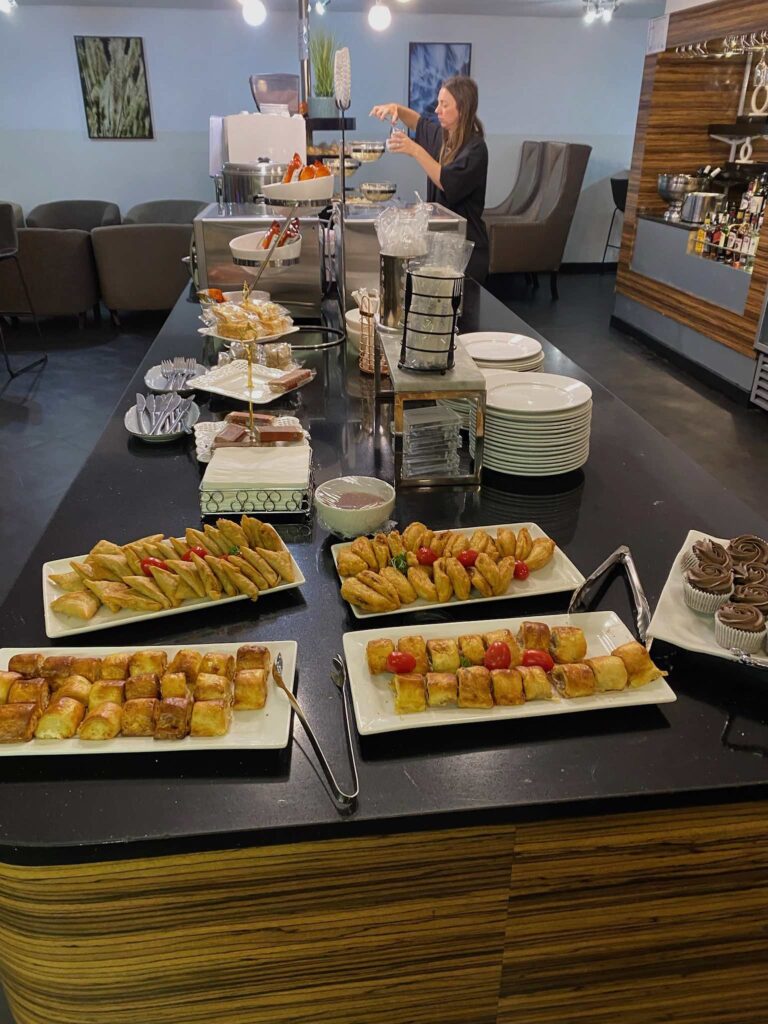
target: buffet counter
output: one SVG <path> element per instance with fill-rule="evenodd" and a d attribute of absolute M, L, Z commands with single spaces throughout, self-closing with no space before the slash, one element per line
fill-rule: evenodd
<path fill-rule="evenodd" d="M 338 811 L 298 720 L 286 750 L 5 759 L 0 795 L 0 972 L 16 1019 L 23 1024 L 174 1024 L 197 1021 L 310 1024 L 431 1024 L 436 1019 L 457 1024 L 492 1022 L 762 1022 L 768 993 L 765 946 L 768 762 L 749 749 L 765 745 L 765 686 L 746 668 L 656 644 L 653 656 L 668 668 L 677 703 L 355 738 L 361 790 L 353 809 Z M 587 381 L 594 399 L 591 457 L 585 471 L 536 481 L 487 475 L 481 491 L 400 492 L 394 516 L 402 525 L 416 518 L 438 528 L 533 520 L 543 528 L 586 575 L 620 544 L 630 545 L 652 607 L 690 527 L 725 536 L 768 530 L 751 511 L 543 338 L 548 370 Z M 148 367 L 171 355 L 200 355 L 196 304 L 183 295 L 142 363 L 105 431 L 1 609 L 2 646 L 49 647 L 43 624 L 40 570 L 44 561 L 87 550 L 99 537 L 125 538 L 178 531 L 198 519 L 200 470 L 189 440 L 154 448 L 129 438 L 122 422 Z M 356 623 L 341 597 L 326 533 L 315 523 L 283 534 L 307 584 L 266 598 L 88 635 L 85 643 L 117 645 L 298 640 L 299 698 L 339 778 L 349 780 L 340 695 L 330 680 L 331 659 Z M 278 402 L 311 430 L 317 482 L 349 472 L 393 478 L 388 407 L 376 433 L 372 382 L 360 377 L 353 355 L 342 346 L 302 355 L 318 376 L 313 383 Z M 468 281 L 462 330 L 534 331 L 481 288 Z M 567 594 L 496 605 L 492 616 L 564 612 Z M 600 605 L 632 621 L 624 586 L 616 580 L 601 592 Z M 438 606 L 412 617 L 416 625 L 457 619 Z M 734 715 L 745 750 L 722 736 Z M 489 612 L 467 605 L 460 617 L 482 620 Z M 211 398 L 214 416 L 227 407 Z"/>

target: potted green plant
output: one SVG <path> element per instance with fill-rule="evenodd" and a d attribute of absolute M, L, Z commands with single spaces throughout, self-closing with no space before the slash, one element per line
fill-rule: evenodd
<path fill-rule="evenodd" d="M 332 34 L 317 30 L 310 37 L 309 45 L 314 95 L 309 98 L 309 117 L 338 117 L 338 112 L 335 105 L 334 92 L 334 57 L 337 46 L 335 38 Z"/>

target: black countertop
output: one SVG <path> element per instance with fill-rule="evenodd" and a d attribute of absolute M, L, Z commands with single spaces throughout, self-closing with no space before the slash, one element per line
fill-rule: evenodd
<path fill-rule="evenodd" d="M 505 820 L 763 795 L 768 778 L 768 759 L 724 745 L 720 736 L 730 714 L 737 716 L 729 738 L 749 746 L 767 746 L 765 685 L 750 672 L 720 660 L 694 657 L 657 645 L 655 654 L 669 658 L 675 704 L 375 736 L 356 741 L 361 783 L 360 801 L 351 813 L 340 814 L 328 793 L 301 725 L 294 721 L 293 743 L 279 756 L 240 752 L 3 759 L 0 789 L 0 858 L 33 863 L 157 853 Z M 400 492 L 395 515 L 401 522 L 419 518 L 436 528 L 533 520 L 551 534 L 586 575 L 620 543 L 631 545 L 652 607 L 689 527 L 724 535 L 768 531 L 766 524 L 631 410 L 545 341 L 547 369 L 584 379 L 594 390 L 592 453 L 585 471 L 540 481 L 489 475 L 482 491 Z M 128 437 L 121 423 L 147 368 L 165 356 L 200 353 L 196 304 L 181 298 L 119 404 L 106 431 L 63 501 L 0 612 L 2 646 L 52 646 L 43 629 L 40 572 L 43 561 L 84 552 L 102 536 L 121 542 L 153 532 L 178 533 L 199 519 L 197 492 L 200 474 L 191 441 L 151 448 Z M 299 590 L 148 623 L 69 638 L 69 646 L 129 645 L 291 639 L 299 641 L 299 696 L 339 776 L 348 779 L 339 694 L 328 678 L 331 656 L 341 649 L 341 634 L 359 626 L 340 598 L 326 534 L 317 524 L 313 533 L 291 546 L 308 582 Z M 373 442 L 371 384 L 358 374 L 353 356 L 340 347 L 305 357 L 319 372 L 315 382 L 277 405 L 294 410 L 311 430 L 319 481 L 346 471 L 391 476 L 387 409 L 380 452 Z M 535 332 L 488 293 L 469 284 L 462 328 Z M 467 619 L 565 611 L 567 594 L 460 610 Z M 611 584 L 600 603 L 632 622 L 623 582 Z M 458 612 L 444 608 L 407 617 L 413 625 L 458 618 Z"/>

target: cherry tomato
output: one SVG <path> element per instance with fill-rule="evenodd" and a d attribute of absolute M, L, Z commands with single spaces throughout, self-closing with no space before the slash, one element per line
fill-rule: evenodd
<path fill-rule="evenodd" d="M 525 561 L 518 561 L 515 563 L 514 574 L 514 578 L 522 580 L 527 579 L 530 574 L 530 569 Z"/>
<path fill-rule="evenodd" d="M 166 562 L 160 559 L 152 557 L 148 557 L 140 561 L 142 571 L 147 577 L 151 577 L 152 575 L 150 567 L 160 568 L 158 569 L 168 570 L 169 568 Z"/>
<path fill-rule="evenodd" d="M 540 667 L 546 672 L 551 671 L 554 666 L 554 662 L 551 656 L 547 652 L 539 650 L 527 650 L 523 652 L 522 661 L 522 665 L 526 667 Z"/>
<path fill-rule="evenodd" d="M 196 554 L 199 558 L 205 558 L 208 553 L 204 547 L 199 545 L 193 546 L 182 556 L 183 560 L 190 562 L 192 561 L 192 553 Z"/>
<path fill-rule="evenodd" d="M 473 567 L 475 565 L 479 552 L 473 549 L 467 549 L 458 553 L 457 558 L 461 565 L 467 568 Z"/>
<path fill-rule="evenodd" d="M 394 673 L 408 673 L 413 672 L 416 666 L 416 658 L 411 654 L 406 652 L 392 651 L 387 658 L 386 666 L 388 670 Z"/>
<path fill-rule="evenodd" d="M 438 554 L 429 547 L 420 547 L 417 551 L 416 556 L 419 564 L 428 566 L 433 565 L 438 558 Z"/>
<path fill-rule="evenodd" d="M 511 654 L 509 646 L 505 643 L 501 641 L 497 641 L 490 644 L 486 652 L 484 662 L 485 666 L 488 670 L 505 669 L 509 668 L 511 663 Z"/>

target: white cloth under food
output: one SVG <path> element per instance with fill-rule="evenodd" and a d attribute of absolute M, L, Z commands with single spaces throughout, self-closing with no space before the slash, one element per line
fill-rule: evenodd
<path fill-rule="evenodd" d="M 311 455 L 310 446 L 299 445 L 293 447 L 271 448 L 223 448 L 215 451 L 203 477 L 201 487 L 202 491 L 227 490 L 234 488 L 254 489 L 304 490 L 309 486 Z"/>

